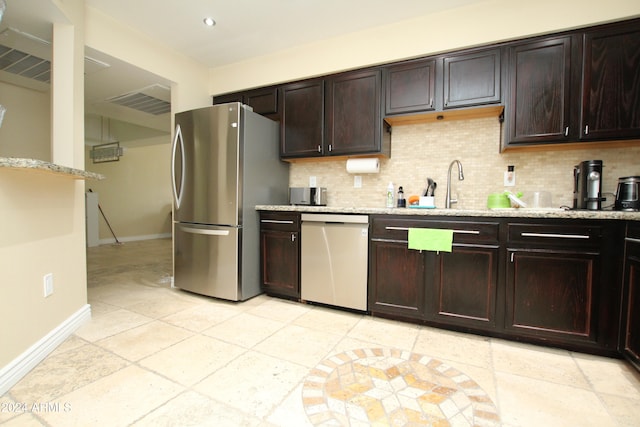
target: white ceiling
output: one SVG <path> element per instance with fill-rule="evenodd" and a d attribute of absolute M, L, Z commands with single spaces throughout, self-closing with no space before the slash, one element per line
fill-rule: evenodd
<path fill-rule="evenodd" d="M 85 0 L 86 7 L 92 7 L 131 27 L 159 43 L 181 52 L 212 68 L 345 34 L 409 19 L 441 10 L 455 8 L 485 0 L 238 0 Z M 149 127 L 149 137 L 157 136 L 159 131 L 169 133 L 169 114 L 154 116 L 108 103 L 106 99 L 156 85 L 170 87 L 170 82 L 145 71 L 91 49 L 86 49 L 87 56 L 109 64 L 109 68 L 93 72 L 92 66 L 87 67 L 85 78 L 85 110 L 95 124 L 95 117 L 109 117 L 114 122 L 127 122 L 136 125 L 135 139 L 141 137 L 140 127 Z M 63 20 L 50 0 L 7 0 L 8 5 L 0 30 L 11 27 L 49 41 L 51 40 L 51 22 Z M 206 27 L 202 21 L 208 15 L 218 23 L 213 27 Z"/>
<path fill-rule="evenodd" d="M 180 51 L 210 67 L 215 67 L 301 45 L 403 20 L 441 10 L 455 8 L 485 0 L 255 0 L 184 0 L 180 1 L 136 0 L 85 0 L 86 4 L 151 37 L 158 42 Z M 203 18 L 211 16 L 217 23 L 214 27 L 206 27 L 203 23 Z"/>

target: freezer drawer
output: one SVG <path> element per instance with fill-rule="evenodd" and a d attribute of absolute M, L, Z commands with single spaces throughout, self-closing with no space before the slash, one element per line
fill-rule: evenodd
<path fill-rule="evenodd" d="M 233 227 L 223 227 L 176 223 L 174 233 L 174 283 L 176 287 L 196 293 L 213 297 L 235 301 L 240 298 L 240 269 L 238 252 L 240 239 L 241 228 Z"/>
<path fill-rule="evenodd" d="M 368 254 L 368 217 L 360 215 L 356 216 L 346 215 L 317 215 L 303 214 L 301 230 L 301 300 L 321 303 L 364 311 L 367 311 L 367 276 Z"/>

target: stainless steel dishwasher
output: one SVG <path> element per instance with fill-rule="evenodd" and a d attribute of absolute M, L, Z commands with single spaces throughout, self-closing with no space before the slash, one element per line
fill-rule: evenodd
<path fill-rule="evenodd" d="M 366 311 L 367 307 L 368 228 L 368 215 L 313 214 L 301 214 L 301 296 L 302 300 Z"/>

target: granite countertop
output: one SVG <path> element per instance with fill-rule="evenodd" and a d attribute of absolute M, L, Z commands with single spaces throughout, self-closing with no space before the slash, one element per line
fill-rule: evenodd
<path fill-rule="evenodd" d="M 447 209 L 441 208 L 431 209 L 409 208 L 387 208 L 323 206 L 264 205 L 257 205 L 255 209 L 261 211 L 271 211 L 317 213 L 360 214 L 414 215 L 419 216 L 494 217 L 537 218 L 591 219 L 607 219 L 640 221 L 640 212 L 604 211 L 523 208 L 517 209 Z"/>
<path fill-rule="evenodd" d="M 101 180 L 105 179 L 105 176 L 100 174 L 86 171 L 56 164 L 40 160 L 24 158 L 0 157 L 0 167 L 10 168 L 19 170 L 28 171 L 50 173 L 75 179 L 92 179 Z"/>

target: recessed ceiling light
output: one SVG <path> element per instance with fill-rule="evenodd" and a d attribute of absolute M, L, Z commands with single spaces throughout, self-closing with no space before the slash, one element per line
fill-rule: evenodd
<path fill-rule="evenodd" d="M 203 21 L 205 25 L 211 27 L 215 26 L 216 23 L 214 19 L 210 17 L 205 17 Z"/>

